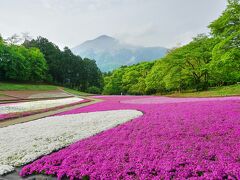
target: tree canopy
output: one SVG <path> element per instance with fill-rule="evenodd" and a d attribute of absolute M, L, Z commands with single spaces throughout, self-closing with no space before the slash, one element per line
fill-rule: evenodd
<path fill-rule="evenodd" d="M 24 46 L 20 46 L 12 44 L 8 44 L 6 43 L 2 40 L 0 40 L 0 80 L 8 80 L 29 81 L 42 81 L 46 80 L 46 78 L 48 67 L 47 63 L 44 58 L 44 56 L 40 51 L 39 49 L 35 48 L 25 48 Z"/>
<path fill-rule="evenodd" d="M 2 37 L 0 39 L 0 80 L 28 81 L 29 82 L 47 82 L 61 85 L 66 86 L 84 91 L 88 90 L 88 89 L 100 92 L 103 86 L 103 80 L 101 72 L 97 66 L 95 61 L 87 58 L 83 59 L 79 56 L 74 55 L 69 48 L 65 47 L 63 51 L 60 50 L 57 45 L 51 42 L 47 39 L 42 37 L 37 37 L 39 38 L 30 40 L 27 37 L 22 45 L 17 45 L 15 39 L 19 39 L 19 36 L 15 35 L 10 38 L 4 41 Z"/>

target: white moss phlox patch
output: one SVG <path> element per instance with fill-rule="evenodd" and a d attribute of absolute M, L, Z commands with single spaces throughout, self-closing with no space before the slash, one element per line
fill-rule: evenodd
<path fill-rule="evenodd" d="M 71 98 L 67 98 L 50 100 L 44 100 L 28 102 L 24 102 L 11 104 L 1 105 L 0 108 L 0 114 L 5 114 L 19 112 L 23 112 L 32 111 L 36 110 L 50 108 L 65 105 L 82 101 L 84 99 L 80 98 L 75 97 Z"/>
<path fill-rule="evenodd" d="M 74 114 L 70 115 L 56 116 L 48 117 L 26 123 L 18 124 L 2 128 L 0 128 L 0 175 L 4 174 L 8 172 L 13 171 L 13 167 L 23 165 L 34 160 L 43 155 L 49 154 L 55 150 L 68 146 L 68 145 L 84 138 L 90 137 L 95 134 L 111 128 L 135 118 L 141 116 L 142 112 L 135 110 L 114 110 L 112 111 L 103 111 L 87 113 Z"/>

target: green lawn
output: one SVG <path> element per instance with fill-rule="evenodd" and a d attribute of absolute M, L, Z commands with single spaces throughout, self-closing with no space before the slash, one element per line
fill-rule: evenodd
<path fill-rule="evenodd" d="M 69 93 L 80 96 L 90 96 L 94 94 L 92 94 L 83 92 L 71 89 L 67 88 L 63 88 L 63 90 Z"/>
<path fill-rule="evenodd" d="M 9 91 L 26 90 L 36 90 L 41 91 L 56 90 L 57 88 L 57 86 L 52 85 L 36 84 L 32 84 L 16 83 L 10 83 L 0 82 L 0 91 Z"/>
<path fill-rule="evenodd" d="M 236 84 L 236 85 L 225 86 L 213 88 L 210 88 L 208 91 L 192 92 L 174 93 L 167 96 L 176 97 L 208 97 L 225 96 L 233 96 L 240 95 L 240 84 Z"/>
<path fill-rule="evenodd" d="M 62 88 L 63 90 L 72 94 L 78 95 L 81 96 L 89 96 L 93 94 L 91 94 L 67 88 L 60 87 L 52 85 L 40 84 L 32 84 L 16 83 L 12 83 L 0 82 L 0 91 L 22 91 L 26 90 L 33 91 L 44 91 L 57 90 L 58 88 Z M 1 93 L 0 96 L 3 96 Z"/>

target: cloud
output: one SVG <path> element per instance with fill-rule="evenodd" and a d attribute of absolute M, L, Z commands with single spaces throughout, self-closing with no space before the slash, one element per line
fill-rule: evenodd
<path fill-rule="evenodd" d="M 15 33 L 28 32 L 35 37 L 39 35 L 46 37 L 63 48 L 64 45 L 72 47 L 81 43 L 86 40 L 95 38 L 96 36 L 104 34 L 115 36 L 124 41 L 138 45 L 151 46 L 163 46 L 170 47 L 180 42 L 183 43 L 188 42 L 191 38 L 199 33 L 203 33 L 208 32 L 206 26 L 212 21 L 218 17 L 224 9 L 226 5 L 226 0 L 203 0 L 199 1 L 195 0 L 185 0 L 183 1 L 175 0 L 88 0 L 10 0 L 0 0 L 0 22 L 1 32 L 5 37 Z"/>

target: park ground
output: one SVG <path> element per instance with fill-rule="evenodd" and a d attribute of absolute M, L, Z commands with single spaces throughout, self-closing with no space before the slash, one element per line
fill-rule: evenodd
<path fill-rule="evenodd" d="M 110 96 L 94 95 L 56 86 L 48 85 L 0 83 L 0 121 L 0 133 L 1 137 L 0 154 L 0 179 L 20 179 L 25 177 L 55 179 L 79 179 L 83 178 L 98 179 L 157 179 L 180 178 L 225 179 L 240 179 L 240 155 L 238 150 L 240 142 L 239 134 L 240 122 L 240 85 L 235 85 L 215 88 L 208 91 L 196 92 L 173 93 L 167 96 Z"/>

